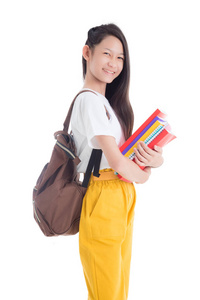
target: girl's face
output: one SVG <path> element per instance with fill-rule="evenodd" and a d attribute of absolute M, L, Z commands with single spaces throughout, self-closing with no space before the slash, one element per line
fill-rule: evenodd
<path fill-rule="evenodd" d="M 83 49 L 83 55 L 87 62 L 87 70 L 86 77 L 87 77 L 94 82 L 103 85 L 110 83 L 117 77 L 118 77 L 122 70 L 123 69 L 124 59 L 123 47 L 121 41 L 117 38 L 113 36 L 107 36 L 92 50 L 86 45 Z"/>

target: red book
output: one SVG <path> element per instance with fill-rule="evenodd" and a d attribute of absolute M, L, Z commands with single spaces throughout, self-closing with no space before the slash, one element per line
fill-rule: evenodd
<path fill-rule="evenodd" d="M 158 109 L 157 109 L 132 135 L 120 148 L 120 150 L 123 154 L 124 155 L 128 157 L 132 160 L 134 161 L 134 148 L 137 148 L 137 142 L 140 141 L 144 141 L 147 146 L 151 149 L 153 149 L 155 145 L 160 146 L 158 147 L 163 147 L 171 141 L 177 137 L 171 133 L 170 130 L 171 129 L 169 125 L 165 119 L 166 115 Z M 127 181 L 126 179 L 122 178 L 122 176 L 118 174 L 119 178 L 125 181 Z M 139 168 L 144 169 L 144 166 Z"/>
<path fill-rule="evenodd" d="M 127 147 L 127 146 L 131 144 L 131 142 L 144 131 L 153 120 L 157 117 L 164 119 L 165 119 L 166 115 L 158 109 L 140 126 L 126 142 L 120 147 L 120 150 L 123 154 L 123 152 Z"/>

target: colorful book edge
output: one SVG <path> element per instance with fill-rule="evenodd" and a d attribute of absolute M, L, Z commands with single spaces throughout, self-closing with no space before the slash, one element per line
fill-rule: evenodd
<path fill-rule="evenodd" d="M 135 145 L 136 147 L 138 140 L 143 141 L 147 144 L 150 149 L 153 149 L 155 145 L 160 146 L 158 147 L 163 147 L 177 137 L 169 131 L 172 129 L 165 119 L 167 115 L 160 110 L 158 109 L 140 126 L 126 142 L 120 147 L 120 151 L 121 151 L 123 155 L 129 154 L 131 149 L 132 148 L 136 148 Z M 155 128 L 151 132 L 151 128 L 157 120 L 163 121 L 164 125 L 163 128 Z M 123 178 L 119 173 L 118 176 L 121 180 L 128 182 L 131 182 Z M 132 155 L 133 158 L 129 158 L 134 161 L 134 151 Z M 145 134 L 146 134 L 148 130 L 150 133 L 148 137 Z M 144 169 L 144 166 L 139 168 Z M 131 157 L 131 154 L 127 156 Z"/>

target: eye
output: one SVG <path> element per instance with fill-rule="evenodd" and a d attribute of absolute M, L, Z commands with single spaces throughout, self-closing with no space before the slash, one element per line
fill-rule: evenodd
<path fill-rule="evenodd" d="M 124 57 L 118 57 L 118 59 L 124 61 Z"/>
<path fill-rule="evenodd" d="M 104 52 L 105 55 L 110 56 L 110 53 L 106 52 Z"/>

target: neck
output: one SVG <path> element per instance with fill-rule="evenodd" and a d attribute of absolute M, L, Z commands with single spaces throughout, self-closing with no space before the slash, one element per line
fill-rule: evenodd
<path fill-rule="evenodd" d="M 106 89 L 106 85 L 105 83 L 101 83 L 93 81 L 88 80 L 86 76 L 84 83 L 83 88 L 86 88 L 91 89 L 103 95 L 104 97 L 105 95 Z"/>

